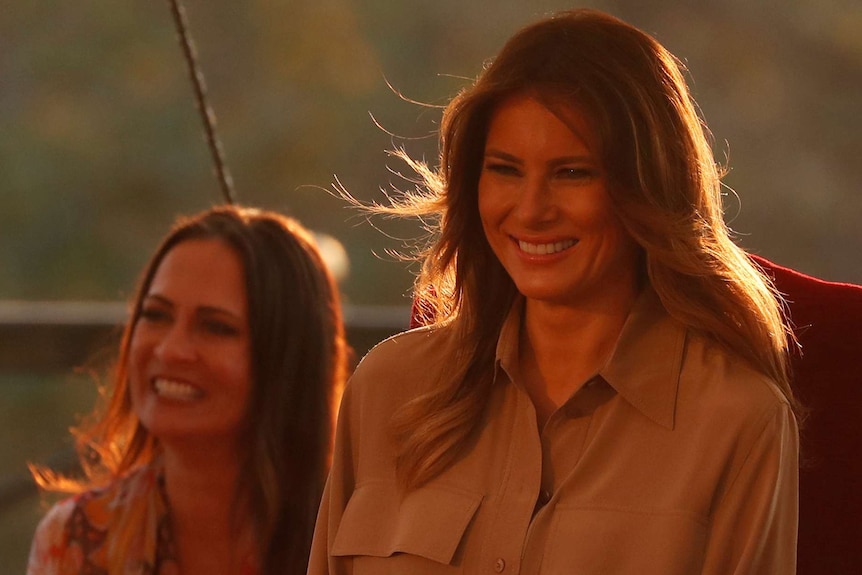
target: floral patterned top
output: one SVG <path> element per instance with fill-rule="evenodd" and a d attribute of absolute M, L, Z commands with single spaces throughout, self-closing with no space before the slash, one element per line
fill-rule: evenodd
<path fill-rule="evenodd" d="M 36 529 L 30 552 L 27 575 L 178 575 L 180 571 L 172 535 L 169 508 L 164 487 L 164 478 L 161 465 L 156 461 L 105 487 L 84 492 L 59 502 L 49 510 Z M 257 571 L 252 560 L 246 560 L 241 575 L 255 575 Z"/>

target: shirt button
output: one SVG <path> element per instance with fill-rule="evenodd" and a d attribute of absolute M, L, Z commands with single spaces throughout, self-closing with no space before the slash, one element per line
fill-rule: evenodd
<path fill-rule="evenodd" d="M 497 558 L 494 565 L 494 569 L 496 573 L 501 573 L 505 570 L 506 564 L 504 559 L 502 558 Z"/>
<path fill-rule="evenodd" d="M 552 496 L 551 492 L 548 490 L 541 490 L 539 497 L 539 504 L 542 506 L 546 505 L 550 500 Z"/>

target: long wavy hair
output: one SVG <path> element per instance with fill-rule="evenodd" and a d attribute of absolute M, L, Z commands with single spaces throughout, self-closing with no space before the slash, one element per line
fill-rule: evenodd
<path fill-rule="evenodd" d="M 530 95 L 553 111 L 575 106 L 591 119 L 599 136 L 601 158 L 610 179 L 609 193 L 618 218 L 643 251 L 641 276 L 651 284 L 671 316 L 710 337 L 775 381 L 790 403 L 798 409 L 789 381 L 788 354 L 792 339 L 781 300 L 770 282 L 734 242 L 722 216 L 721 169 L 714 160 L 709 134 L 687 87 L 684 66 L 651 36 L 610 15 L 589 9 L 563 12 L 523 28 L 511 38 L 473 84 L 454 97 L 444 111 L 440 131 L 440 157 L 437 169 L 398 153 L 421 176 L 423 186 L 395 198 L 379 211 L 421 217 L 432 224 L 434 242 L 420 255 L 423 264 L 414 289 L 427 323 L 448 324 L 457 331 L 459 343 L 438 388 L 404 406 L 392 419 L 399 447 L 398 472 L 405 485 L 418 485 L 437 475 L 457 458 L 477 426 L 490 394 L 496 341 L 508 309 L 518 292 L 484 237 L 478 209 L 478 186 L 489 123 L 500 102 L 515 95 Z"/>
<path fill-rule="evenodd" d="M 76 492 L 106 484 L 149 462 L 159 453 L 159 441 L 144 428 L 132 408 L 128 379 L 129 353 L 144 298 L 164 257 L 179 243 L 197 239 L 218 239 L 233 248 L 243 261 L 251 337 L 252 395 L 243 426 L 247 450 L 241 454 L 241 474 L 235 501 L 248 501 L 257 532 L 262 573 L 296 573 L 305 572 L 317 510 L 329 464 L 334 413 L 347 373 L 348 349 L 344 335 L 338 291 L 310 233 L 295 220 L 275 213 L 245 207 L 218 207 L 178 220 L 145 267 L 131 305 L 130 316 L 123 333 L 105 408 L 94 413 L 88 424 L 73 430 L 85 480 L 73 481 L 34 467 L 34 476 L 43 488 Z"/>

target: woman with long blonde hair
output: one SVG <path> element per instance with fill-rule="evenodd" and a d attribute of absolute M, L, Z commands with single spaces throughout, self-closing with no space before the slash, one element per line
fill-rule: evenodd
<path fill-rule="evenodd" d="M 621 573 L 660 574 L 793 573 L 795 560 L 798 432 L 787 364 L 791 339 L 779 296 L 733 240 L 722 216 L 720 177 L 707 134 L 687 87 L 680 62 L 651 36 L 605 13 L 579 9 L 542 20 L 517 32 L 471 86 L 456 96 L 444 111 L 440 132 L 440 165 L 435 169 L 404 157 L 424 178 L 425 187 L 381 210 L 437 222 L 435 241 L 426 251 L 415 291 L 431 325 L 387 339 L 364 358 L 349 383 L 339 418 L 334 461 L 316 527 L 309 573 Z"/>

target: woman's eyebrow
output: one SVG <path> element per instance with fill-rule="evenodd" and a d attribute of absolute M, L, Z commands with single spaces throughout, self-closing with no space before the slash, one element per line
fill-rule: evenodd
<path fill-rule="evenodd" d="M 217 306 L 207 305 L 203 305 L 196 308 L 196 312 L 201 314 L 220 315 L 225 315 L 235 319 L 238 321 L 244 321 L 244 317 L 240 312 Z"/>
<path fill-rule="evenodd" d="M 586 154 L 576 155 L 563 156 L 549 160 L 548 165 L 556 166 L 571 163 L 579 163 L 583 162 L 592 163 L 596 163 L 596 159 L 592 155 Z M 523 160 L 511 154 L 495 148 L 490 148 L 485 152 L 484 156 L 519 164 L 523 164 Z"/>
<path fill-rule="evenodd" d="M 595 163 L 596 159 L 591 155 L 572 155 L 570 156 L 563 156 L 549 160 L 548 164 L 554 166 L 576 163 Z"/>
<path fill-rule="evenodd" d="M 485 151 L 484 156 L 506 161 L 519 164 L 524 163 L 521 159 L 511 154 L 495 148 L 490 148 Z"/>
<path fill-rule="evenodd" d="M 142 303 L 145 303 L 149 301 L 154 300 L 159 303 L 170 306 L 173 306 L 173 302 L 168 298 L 158 293 L 151 293 L 146 294 L 142 300 Z"/>

